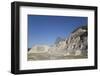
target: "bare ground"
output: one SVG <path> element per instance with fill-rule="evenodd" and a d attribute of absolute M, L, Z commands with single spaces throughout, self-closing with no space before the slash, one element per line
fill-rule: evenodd
<path fill-rule="evenodd" d="M 89 58 L 87 56 L 79 55 L 78 56 L 72 55 L 64 56 L 66 55 L 58 55 L 60 54 L 56 55 L 58 54 L 54 55 L 56 54 L 52 55 L 47 53 L 31 53 L 29 54 L 28 52 L 28 61 L 37 60 L 52 60 L 65 59 L 80 59 Z"/>

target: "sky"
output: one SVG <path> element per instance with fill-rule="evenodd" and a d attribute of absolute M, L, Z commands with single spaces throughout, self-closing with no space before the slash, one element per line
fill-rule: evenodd
<path fill-rule="evenodd" d="M 57 16 L 41 15 L 28 15 L 28 48 L 30 48 L 34 45 L 50 45 L 54 44 L 54 43 L 57 38 L 58 37 L 67 38 L 73 30 L 81 26 L 87 25 L 88 21 L 88 18 L 87 17 L 83 17 L 67 16 Z"/>

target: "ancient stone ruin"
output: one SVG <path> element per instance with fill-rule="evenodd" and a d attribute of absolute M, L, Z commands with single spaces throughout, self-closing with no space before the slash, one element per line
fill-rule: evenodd
<path fill-rule="evenodd" d="M 80 27 L 76 29 L 71 33 L 69 37 L 59 41 L 55 44 L 53 46 L 41 45 L 36 45 L 31 48 L 28 52 L 28 60 L 46 60 L 61 59 L 76 59 L 87 58 L 88 56 L 88 30 L 87 26 L 84 26 Z"/>

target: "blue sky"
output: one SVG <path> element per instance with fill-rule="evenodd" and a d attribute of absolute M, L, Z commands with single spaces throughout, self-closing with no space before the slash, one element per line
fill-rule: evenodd
<path fill-rule="evenodd" d="M 71 32 L 78 27 L 82 26 L 87 25 L 88 21 L 87 23 L 88 20 L 87 17 L 79 17 L 71 16 L 73 17 L 69 16 L 55 16 L 39 15 L 28 15 L 28 47 L 30 48 L 34 45 L 40 44 L 39 45 L 43 44 L 46 45 L 44 44 L 48 45 L 52 45 L 55 41 L 57 37 L 61 37 L 63 38 L 68 37 Z"/>

